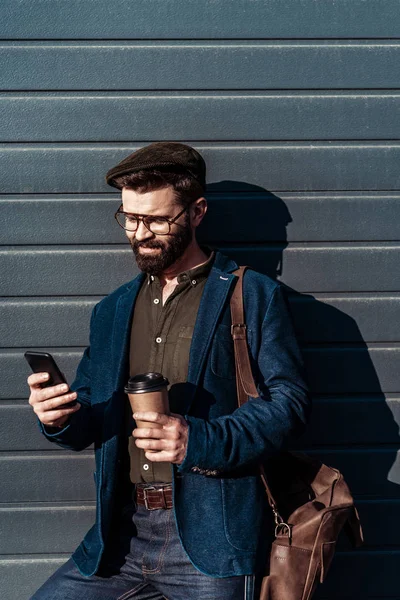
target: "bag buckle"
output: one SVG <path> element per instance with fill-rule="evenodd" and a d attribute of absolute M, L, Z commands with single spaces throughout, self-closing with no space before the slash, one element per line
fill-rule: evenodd
<path fill-rule="evenodd" d="M 280 532 L 281 528 L 283 530 L 280 534 L 286 533 L 287 531 L 289 544 L 291 544 L 292 538 L 292 525 L 282 522 L 278 524 L 277 524 L 275 528 L 275 537 L 277 537 Z"/>
<path fill-rule="evenodd" d="M 232 337 L 235 337 L 235 329 L 236 327 L 241 328 L 244 332 L 244 336 L 239 334 L 238 338 L 239 337 L 244 337 L 246 336 L 246 332 L 247 326 L 245 323 L 236 323 L 231 325 L 231 333 Z"/>

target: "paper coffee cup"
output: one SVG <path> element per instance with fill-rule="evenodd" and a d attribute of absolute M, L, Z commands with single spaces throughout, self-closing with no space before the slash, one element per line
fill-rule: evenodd
<path fill-rule="evenodd" d="M 153 372 L 148 372 L 130 377 L 124 389 L 125 392 L 128 396 L 132 411 L 133 412 L 153 411 L 169 415 L 170 413 L 167 387 L 169 383 L 168 379 L 164 377 L 161 373 Z M 137 427 L 159 428 L 161 426 L 157 423 L 136 420 Z"/>

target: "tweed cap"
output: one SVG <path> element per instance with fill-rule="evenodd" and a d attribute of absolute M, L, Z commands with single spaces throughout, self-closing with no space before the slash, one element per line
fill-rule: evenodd
<path fill-rule="evenodd" d="M 155 142 L 137 150 L 128 156 L 115 166 L 108 171 L 106 175 L 106 181 L 109 185 L 119 189 L 121 187 L 115 183 L 115 178 L 120 176 L 125 175 L 144 169 L 173 167 L 174 171 L 177 167 L 187 173 L 197 180 L 205 190 L 206 182 L 206 165 L 202 156 L 192 147 L 182 143 L 176 142 Z"/>

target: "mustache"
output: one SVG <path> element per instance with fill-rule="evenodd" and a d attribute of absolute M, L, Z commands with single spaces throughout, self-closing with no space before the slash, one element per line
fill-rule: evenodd
<path fill-rule="evenodd" d="M 147 248 L 159 248 L 163 249 L 164 247 L 163 245 L 157 242 L 145 242 L 141 243 L 136 241 L 131 242 L 132 249 Z"/>

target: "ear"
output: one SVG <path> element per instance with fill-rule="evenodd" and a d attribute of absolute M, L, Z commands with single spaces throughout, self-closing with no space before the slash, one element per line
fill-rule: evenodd
<path fill-rule="evenodd" d="M 200 224 L 204 217 L 207 211 L 208 207 L 207 201 L 205 197 L 200 197 L 192 204 L 191 209 L 191 221 L 193 226 L 196 227 Z"/>

